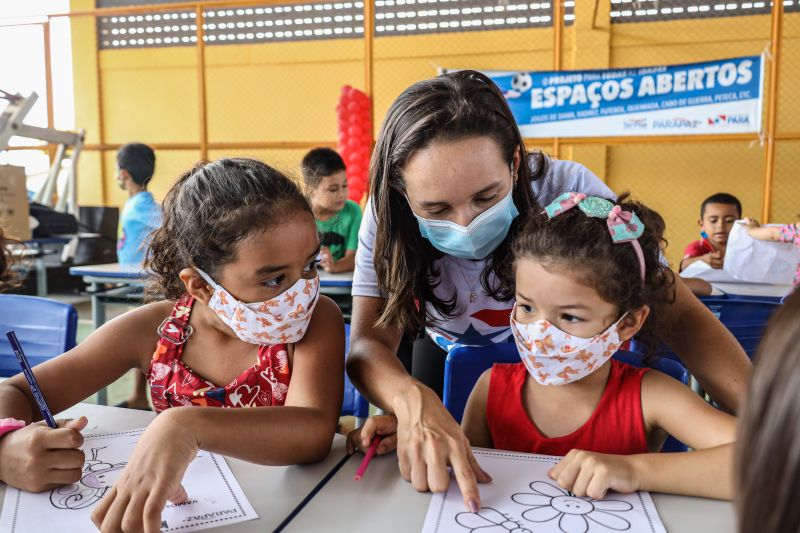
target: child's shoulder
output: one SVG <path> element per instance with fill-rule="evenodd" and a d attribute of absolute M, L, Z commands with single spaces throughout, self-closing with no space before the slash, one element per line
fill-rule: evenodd
<path fill-rule="evenodd" d="M 362 211 L 360 205 L 353 200 L 347 199 L 343 208 L 343 211 L 354 214 L 360 215 Z"/>

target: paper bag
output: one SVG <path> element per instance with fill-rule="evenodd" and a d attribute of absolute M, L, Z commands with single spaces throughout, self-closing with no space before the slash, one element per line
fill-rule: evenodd
<path fill-rule="evenodd" d="M 0 165 L 0 226 L 7 236 L 23 241 L 32 238 L 29 226 L 29 206 L 27 194 L 25 170 L 21 167 Z"/>
<path fill-rule="evenodd" d="M 729 235 L 724 262 L 724 270 L 738 280 L 756 283 L 791 284 L 793 275 L 797 264 L 800 260 L 800 249 L 792 243 L 782 243 L 771 241 L 760 241 L 749 236 L 746 226 L 737 221 Z"/>

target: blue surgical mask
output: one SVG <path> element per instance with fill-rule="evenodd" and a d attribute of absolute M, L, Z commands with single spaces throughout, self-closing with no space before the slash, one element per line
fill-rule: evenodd
<path fill-rule="evenodd" d="M 450 221 L 426 219 L 421 217 L 414 213 L 419 225 L 421 235 L 430 241 L 435 248 L 447 254 L 461 259 L 478 260 L 486 257 L 497 248 L 505 238 L 513 221 L 519 214 L 512 197 L 513 186 L 503 199 L 476 217 L 465 227 Z"/>

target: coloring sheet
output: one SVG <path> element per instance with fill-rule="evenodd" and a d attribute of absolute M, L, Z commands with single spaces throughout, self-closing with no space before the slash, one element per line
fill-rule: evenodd
<path fill-rule="evenodd" d="M 90 518 L 95 505 L 118 479 L 144 428 L 107 434 L 86 435 L 82 448 L 87 457 L 83 467 L 84 475 L 78 483 L 35 494 L 8 487 L 6 493 L 0 518 L 0 531 L 11 533 L 27 533 L 56 530 L 65 533 L 97 532 Z M 185 532 L 197 531 L 258 518 L 223 457 L 201 450 L 189 466 L 182 481 L 190 499 L 184 504 L 168 504 L 162 513 L 161 531 L 168 532 L 178 531 Z"/>
<path fill-rule="evenodd" d="M 643 492 L 628 494 L 609 493 L 602 501 L 584 497 L 577 497 L 562 488 L 547 476 L 547 470 L 559 462 L 559 457 L 517 453 L 495 450 L 473 449 L 474 454 L 483 469 L 493 477 L 493 483 L 480 485 L 482 509 L 476 514 L 465 511 L 462 496 L 454 479 L 446 493 L 434 494 L 423 527 L 423 533 L 607 533 L 618 532 L 641 533 L 666 533 L 649 493 Z"/>

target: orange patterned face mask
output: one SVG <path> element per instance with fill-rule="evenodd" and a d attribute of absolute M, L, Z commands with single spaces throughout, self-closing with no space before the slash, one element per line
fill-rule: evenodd
<path fill-rule="evenodd" d="M 514 317 L 516 309 L 516 305 L 510 318 L 511 328 L 521 358 L 531 376 L 542 385 L 560 386 L 580 380 L 601 367 L 617 350 L 621 344 L 618 331 L 618 327 L 625 315 L 602 332 L 588 338 L 573 336 L 559 329 L 547 320 L 540 320 L 526 324 L 518 323 Z"/>
<path fill-rule="evenodd" d="M 318 299 L 319 289 L 319 276 L 309 279 L 301 278 L 291 287 L 279 295 L 263 302 L 245 303 L 234 298 L 229 292 L 212 280 L 210 276 L 197 268 L 196 270 L 214 290 L 214 294 L 209 302 L 209 306 L 225 324 L 229 326 L 241 340 L 252 344 L 265 345 L 297 342 L 304 336 Z"/>

